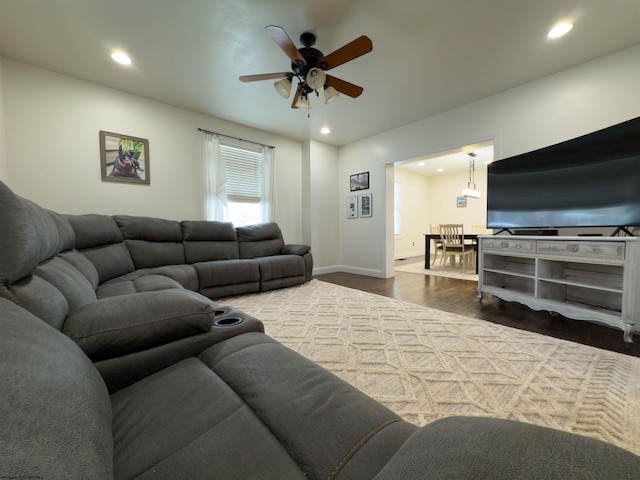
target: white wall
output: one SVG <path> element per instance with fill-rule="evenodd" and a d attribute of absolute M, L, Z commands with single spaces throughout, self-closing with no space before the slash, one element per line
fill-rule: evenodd
<path fill-rule="evenodd" d="M 453 110 L 343 147 L 339 155 L 339 175 L 341 179 L 353 173 L 369 170 L 374 201 L 374 216 L 367 222 L 351 222 L 341 219 L 340 249 L 345 269 L 357 273 L 385 277 L 394 275 L 387 259 L 393 257 L 393 228 L 385 221 L 388 206 L 374 200 L 387 198 L 387 191 L 393 188 L 392 177 L 385 175 L 385 164 L 392 163 L 446 150 L 484 140 L 493 139 L 495 158 L 505 158 L 566 140 L 640 116 L 640 45 L 625 50 Z M 338 196 L 345 197 L 347 188 L 342 186 Z"/>
<path fill-rule="evenodd" d="M 309 145 L 310 151 L 310 160 L 309 183 L 305 187 L 309 192 L 310 199 L 309 224 L 313 226 L 309 243 L 313 245 L 314 265 L 314 272 L 318 274 L 331 272 L 340 270 L 340 256 L 337 248 L 339 235 L 337 218 L 344 211 L 340 208 L 343 204 L 338 201 L 338 148 L 315 141 L 311 141 Z"/>
<path fill-rule="evenodd" d="M 476 169 L 474 177 L 477 189 L 482 194 L 480 199 L 468 198 L 466 207 L 457 207 L 457 198 L 468 184 L 468 173 L 464 172 L 445 174 L 428 177 L 399 168 L 394 168 L 394 181 L 402 184 L 402 234 L 394 237 L 394 259 L 424 255 L 424 234 L 430 232 L 430 224 L 463 223 L 465 233 L 472 233 L 474 225 L 484 225 L 486 221 L 486 195 L 487 173 L 486 169 Z"/>
<path fill-rule="evenodd" d="M 429 225 L 433 210 L 433 203 L 430 199 L 430 178 L 402 169 L 394 169 L 394 182 L 401 184 L 401 234 L 394 236 L 394 246 L 395 258 L 404 258 L 424 254 L 424 234 L 429 232 Z"/>
<path fill-rule="evenodd" d="M 168 105 L 2 58 L 2 80 L 0 102 L 4 101 L 7 157 L 10 161 L 7 173 L 2 160 L 2 139 L 0 135 L 0 175 L 15 192 L 47 208 L 63 213 L 91 213 L 144 215 L 178 220 L 204 218 L 201 203 L 200 145 L 198 127 L 257 142 L 276 146 L 276 171 L 277 221 L 281 227 L 286 241 L 292 243 L 302 243 L 302 209 L 301 146 L 299 142 L 173 107 Z M 101 181 L 98 133 L 100 129 L 149 139 L 150 186 Z"/>
<path fill-rule="evenodd" d="M 466 207 L 458 207 L 456 200 L 468 183 L 468 173 L 457 173 L 435 177 L 431 177 L 428 201 L 432 207 L 429 213 L 429 223 L 438 224 L 456 223 L 463 224 L 465 233 L 472 233 L 473 225 L 484 225 L 486 221 L 486 197 L 487 173 L 486 169 L 475 171 L 474 177 L 476 188 L 481 194 L 480 199 L 467 198 Z"/>

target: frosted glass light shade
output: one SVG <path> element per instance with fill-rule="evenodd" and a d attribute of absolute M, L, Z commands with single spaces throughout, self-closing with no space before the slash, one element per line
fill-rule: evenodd
<path fill-rule="evenodd" d="M 462 191 L 462 195 L 466 197 L 476 198 L 480 198 L 480 192 L 476 190 L 472 189 L 465 189 Z"/>
<path fill-rule="evenodd" d="M 309 109 L 310 108 L 310 104 L 306 95 L 300 95 L 294 107 L 295 108 Z"/>
<path fill-rule="evenodd" d="M 286 78 L 284 78 L 279 80 L 274 83 L 274 86 L 276 90 L 282 97 L 287 98 L 289 97 L 291 88 L 291 83 L 290 79 Z"/>
<path fill-rule="evenodd" d="M 340 94 L 334 87 L 330 86 L 324 89 L 325 104 L 329 104 L 335 100 Z"/>

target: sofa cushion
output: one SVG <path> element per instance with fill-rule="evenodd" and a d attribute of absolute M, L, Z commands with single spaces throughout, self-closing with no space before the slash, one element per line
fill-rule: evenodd
<path fill-rule="evenodd" d="M 140 270 L 128 275 L 109 281 L 104 284 L 99 286 L 96 293 L 99 299 L 143 292 L 147 292 L 172 289 L 184 289 L 177 281 L 163 275 L 140 275 Z"/>
<path fill-rule="evenodd" d="M 88 258 L 75 249 L 73 249 L 59 254 L 59 256 L 68 262 L 72 265 L 87 278 L 95 291 L 97 289 L 99 282 L 99 276 L 95 267 L 88 259 Z"/>
<path fill-rule="evenodd" d="M 11 293 L 13 298 L 19 305 L 58 330 L 61 330 L 64 322 L 69 312 L 69 304 L 62 292 L 45 280 L 35 275 L 30 275 L 19 280 L 11 286 Z"/>
<path fill-rule="evenodd" d="M 60 290 L 67 300 L 71 311 L 85 304 L 96 301 L 96 295 L 93 287 L 87 278 L 68 262 L 59 256 L 57 256 L 44 262 L 36 268 L 34 273 L 50 283 Z"/>
<path fill-rule="evenodd" d="M 91 214 L 84 215 L 65 215 L 65 217 L 73 227 L 76 239 L 75 248 L 88 258 L 98 273 L 99 283 L 103 283 L 108 280 L 133 271 L 134 265 L 119 228 L 114 219 L 107 215 Z"/>
<path fill-rule="evenodd" d="M 292 458 L 310 478 L 361 479 L 371 480 L 417 427 L 401 420 L 396 414 L 318 365 L 263 334 L 246 333 L 212 346 L 197 357 L 232 388 L 285 447 Z"/>
<path fill-rule="evenodd" d="M 436 480 L 455 479 L 501 480 L 595 479 L 627 480 L 640 478 L 640 457 L 607 443 L 591 438 L 548 428 L 510 420 L 487 418 L 461 417 L 449 417 L 432 423 L 420 429 L 406 442 L 374 480 L 419 480 L 427 478 Z"/>
<path fill-rule="evenodd" d="M 82 253 L 95 267 L 99 277 L 99 283 L 101 284 L 111 279 L 133 272 L 135 268 L 127 247 L 124 241 L 120 242 L 82 250 Z"/>
<path fill-rule="evenodd" d="M 254 478 L 303 479 L 307 478 L 289 456 L 281 444 L 258 419 L 239 396 L 223 381 L 201 362 L 194 358 L 190 358 L 157 373 L 113 395 L 114 472 L 117 479 L 160 479 L 187 478 L 193 480 L 219 478 Z"/>
<path fill-rule="evenodd" d="M 66 480 L 113 479 L 112 465 L 113 455 L 111 407 L 105 385 L 91 362 L 72 341 L 25 310 L 0 297 L 1 322 L 0 328 L 0 476 L 4 478 L 40 478 Z"/>
<path fill-rule="evenodd" d="M 238 259 L 234 260 L 225 260 L 201 262 L 195 264 L 194 266 L 198 274 L 199 284 L 199 288 L 204 288 L 216 286 L 239 284 L 250 282 L 259 282 L 260 278 L 260 273 L 258 264 L 255 260 L 247 259 Z"/>
<path fill-rule="evenodd" d="M 2 223 L 0 230 L 0 283 L 7 286 L 16 281 L 30 274 L 40 262 L 58 253 L 65 239 L 60 239 L 58 225 L 49 212 L 30 201 L 14 194 L 4 183 L 0 182 L 0 216 Z"/>
<path fill-rule="evenodd" d="M 105 298 L 83 306 L 70 313 L 63 326 L 63 332 L 75 341 L 90 358 L 95 360 L 113 357 L 155 346 L 196 334 L 206 332 L 211 328 L 214 318 L 214 304 L 207 299 L 193 292 L 180 289 L 137 293 L 137 294 Z"/>
<path fill-rule="evenodd" d="M 83 215 L 64 215 L 74 229 L 75 235 L 75 248 L 79 250 L 118 243 L 123 241 L 123 237 L 121 232 L 114 220 L 109 215 L 93 214 L 85 214 Z"/>
<path fill-rule="evenodd" d="M 113 217 L 122 232 L 136 269 L 179 264 L 185 264 L 184 249 L 182 242 L 182 230 L 180 222 L 158 218 L 122 215 L 117 215 Z"/>
<path fill-rule="evenodd" d="M 236 228 L 239 244 L 240 258 L 255 258 L 280 254 L 284 244 L 282 233 L 279 227 L 276 223 L 266 223 L 240 227 Z"/>
<path fill-rule="evenodd" d="M 211 221 L 182 221 L 183 237 L 185 252 L 185 258 L 188 263 L 192 264 L 205 261 L 216 260 L 227 260 L 239 258 L 239 249 L 236 231 L 231 223 Z"/>

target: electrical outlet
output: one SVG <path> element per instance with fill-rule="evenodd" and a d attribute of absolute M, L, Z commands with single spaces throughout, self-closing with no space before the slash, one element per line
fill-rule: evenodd
<path fill-rule="evenodd" d="M 412 242 L 412 246 L 415 246 L 415 242 Z"/>

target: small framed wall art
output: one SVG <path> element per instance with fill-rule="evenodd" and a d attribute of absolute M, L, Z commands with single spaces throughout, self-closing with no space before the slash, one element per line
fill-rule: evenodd
<path fill-rule="evenodd" d="M 107 181 L 142 184 L 150 185 L 149 143 L 147 139 L 103 131 L 99 131 L 99 136 L 102 180 Z"/>
<path fill-rule="evenodd" d="M 350 176 L 350 191 L 354 191 L 363 190 L 369 189 L 369 172 L 364 172 L 356 174 Z"/>
<path fill-rule="evenodd" d="M 467 201 L 466 197 L 462 196 L 458 196 L 456 201 L 456 205 L 458 208 L 462 208 L 467 206 Z"/>
<path fill-rule="evenodd" d="M 347 217 L 348 219 L 357 218 L 358 216 L 358 199 L 357 195 L 349 195 L 351 196 L 347 196 Z"/>
<path fill-rule="evenodd" d="M 359 214 L 361 218 L 372 217 L 372 193 L 364 194 L 359 196 Z"/>

